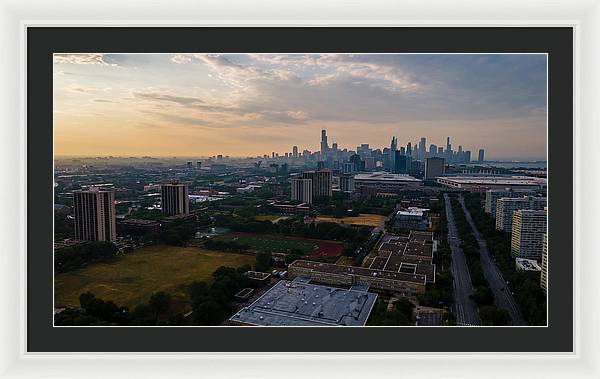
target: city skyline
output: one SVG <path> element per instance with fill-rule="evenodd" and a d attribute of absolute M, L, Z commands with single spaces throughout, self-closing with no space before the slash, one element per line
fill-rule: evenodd
<path fill-rule="evenodd" d="M 428 143 L 445 146 L 446 136 L 452 136 L 454 151 L 460 145 L 474 154 L 484 148 L 487 160 L 546 160 L 546 56 L 542 54 L 528 55 L 507 55 L 301 54 L 54 54 L 54 107 L 55 152 L 56 156 L 208 156 L 221 154 L 233 157 L 261 156 L 273 152 L 291 152 L 294 144 L 301 150 L 319 151 L 319 135 L 322 129 L 327 129 L 331 144 L 336 141 L 340 149 L 354 150 L 358 144 L 367 143 L 374 148 L 388 147 L 392 136 L 397 136 L 399 147 L 426 137 Z"/>

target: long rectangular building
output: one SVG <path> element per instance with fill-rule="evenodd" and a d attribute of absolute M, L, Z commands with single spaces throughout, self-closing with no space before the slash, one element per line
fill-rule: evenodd
<path fill-rule="evenodd" d="M 426 276 L 421 274 L 413 273 L 413 274 L 365 268 L 302 260 L 297 260 L 288 267 L 288 273 L 292 278 L 302 276 L 308 277 L 317 282 L 334 285 L 339 285 L 350 286 L 360 284 L 365 284 L 376 290 L 381 290 L 399 293 L 403 295 L 415 295 L 425 292 Z"/>
<path fill-rule="evenodd" d="M 518 190 L 514 190 L 510 188 L 506 188 L 504 189 L 490 189 L 486 191 L 485 202 L 484 210 L 494 218 L 496 217 L 497 200 L 501 198 L 518 198 L 534 192 L 531 190 L 526 190 L 520 189 Z"/>
<path fill-rule="evenodd" d="M 439 177 L 435 180 L 444 186 L 451 188 L 474 191 L 472 190 L 503 189 L 507 188 L 520 189 L 541 190 L 546 188 L 546 179 L 533 177 L 521 176 L 494 175 L 486 176 L 472 176 L 466 175 L 464 176 L 449 176 Z"/>
<path fill-rule="evenodd" d="M 421 180 L 405 174 L 393 174 L 382 172 L 375 172 L 377 173 L 360 174 L 354 175 L 354 184 L 357 189 L 364 188 L 371 188 L 386 192 L 392 192 L 410 188 L 422 187 L 423 184 Z"/>

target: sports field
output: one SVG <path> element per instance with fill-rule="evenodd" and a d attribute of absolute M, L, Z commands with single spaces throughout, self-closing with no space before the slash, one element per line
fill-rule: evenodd
<path fill-rule="evenodd" d="M 275 253 L 283 253 L 290 252 L 295 249 L 300 251 L 307 256 L 319 257 L 317 256 L 326 257 L 337 256 L 341 254 L 344 246 L 339 242 L 333 241 L 318 240 L 293 237 L 270 235 L 264 235 L 245 233 L 231 233 L 218 237 L 219 240 L 228 241 L 233 241 L 243 245 L 249 246 L 251 250 Z"/>
<path fill-rule="evenodd" d="M 381 215 L 371 214 L 360 214 L 357 216 L 339 218 L 323 216 L 318 216 L 316 219 L 317 222 L 333 222 L 341 224 L 356 225 L 369 226 L 374 227 L 378 226 L 383 223 L 386 217 Z"/>
<path fill-rule="evenodd" d="M 210 251 L 192 247 L 154 246 L 149 246 L 121 256 L 112 263 L 97 263 L 81 269 L 65 273 L 57 274 L 55 278 L 55 306 L 79 306 L 78 298 L 80 294 L 88 291 L 105 300 L 112 300 L 118 305 L 124 305 L 131 308 L 138 304 L 147 302 L 149 298 L 154 292 L 163 291 L 168 292 L 176 300 L 183 300 L 187 298 L 185 286 L 194 281 L 211 281 L 213 272 L 220 266 L 238 267 L 247 264 L 254 265 L 255 257 L 248 255 Z"/>

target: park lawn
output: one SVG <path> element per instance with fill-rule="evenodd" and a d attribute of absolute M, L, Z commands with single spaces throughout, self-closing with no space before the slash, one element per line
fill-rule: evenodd
<path fill-rule="evenodd" d="M 254 264 L 255 258 L 249 255 L 210 251 L 193 247 L 149 246 L 121 256 L 111 263 L 96 263 L 80 269 L 65 273 L 55 274 L 55 306 L 79 306 L 78 298 L 80 294 L 89 291 L 104 300 L 111 300 L 119 306 L 123 305 L 132 308 L 141 303 L 146 303 L 152 294 L 159 291 L 164 291 L 170 294 L 175 301 L 184 303 L 187 299 L 186 286 L 194 281 L 211 281 L 213 272 L 220 266 L 226 266 L 236 268 L 245 264 Z"/>
<path fill-rule="evenodd" d="M 339 218 L 324 216 L 317 216 L 316 221 L 319 222 L 333 222 L 341 224 L 356 225 L 376 227 L 383 223 L 386 217 L 381 215 L 373 214 L 360 214 L 357 216 L 345 217 Z"/>

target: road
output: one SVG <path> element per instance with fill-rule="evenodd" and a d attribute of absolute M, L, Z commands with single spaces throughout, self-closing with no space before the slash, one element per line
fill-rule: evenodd
<path fill-rule="evenodd" d="M 472 284 L 468 268 L 465 257 L 460 247 L 460 241 L 457 230 L 455 225 L 448 195 L 444 194 L 447 221 L 448 225 L 448 241 L 451 251 L 452 258 L 451 269 L 453 277 L 454 299 L 453 311 L 458 325 L 481 325 L 476 304 L 469 297 L 473 292 Z"/>
<path fill-rule="evenodd" d="M 494 294 L 496 306 L 501 309 L 505 309 L 509 313 L 512 320 L 512 325 L 516 325 L 523 326 L 528 324 L 522 315 L 509 287 L 503 277 L 501 272 L 493 260 L 487 246 L 486 242 L 481 236 L 473 221 L 470 213 L 466 207 L 464 202 L 464 198 L 460 194 L 459 201 L 462 206 L 468 222 L 473 230 L 473 234 L 479 244 L 480 256 L 480 260 L 485 277 L 489 283 L 490 287 Z"/>

